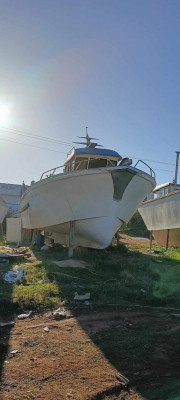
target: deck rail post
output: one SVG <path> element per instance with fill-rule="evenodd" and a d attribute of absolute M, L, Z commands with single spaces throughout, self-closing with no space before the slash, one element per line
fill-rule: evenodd
<path fill-rule="evenodd" d="M 73 256 L 74 239 L 74 227 L 75 223 L 74 221 L 70 221 L 69 237 L 69 247 L 68 254 L 69 258 Z"/>

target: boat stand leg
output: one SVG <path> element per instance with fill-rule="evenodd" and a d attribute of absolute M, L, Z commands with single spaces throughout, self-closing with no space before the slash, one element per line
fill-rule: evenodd
<path fill-rule="evenodd" d="M 117 248 L 120 244 L 120 235 L 118 230 L 117 235 Z"/>
<path fill-rule="evenodd" d="M 150 234 L 150 250 L 152 247 L 152 235 L 153 231 L 151 229 Z"/>
<path fill-rule="evenodd" d="M 70 221 L 69 239 L 69 245 L 68 256 L 71 257 L 73 256 L 73 252 L 74 240 L 74 221 Z"/>
<path fill-rule="evenodd" d="M 167 233 L 166 242 L 166 251 L 168 249 L 169 241 L 169 229 L 167 229 Z"/>

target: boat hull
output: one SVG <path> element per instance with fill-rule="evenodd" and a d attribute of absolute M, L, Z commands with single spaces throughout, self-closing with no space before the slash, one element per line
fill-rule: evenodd
<path fill-rule="evenodd" d="M 168 247 L 180 247 L 180 191 L 176 191 L 164 196 L 142 203 L 140 207 L 139 206 L 139 211 L 148 229 L 153 232 L 153 236 L 155 237 L 156 243 L 163 246 L 167 246 L 167 239 L 168 241 Z"/>
<path fill-rule="evenodd" d="M 74 221 L 75 229 L 75 238 L 74 245 L 77 246 L 97 248 L 105 248 L 110 244 L 113 236 L 119 228 L 131 218 L 140 203 L 148 193 L 150 193 L 155 185 L 155 181 L 147 174 L 137 169 L 130 167 L 115 167 L 113 168 L 100 168 L 56 175 L 38 182 L 25 192 L 20 202 L 23 228 L 41 230 L 52 233 L 55 241 L 64 244 L 69 244 L 69 231 L 70 221 Z"/>

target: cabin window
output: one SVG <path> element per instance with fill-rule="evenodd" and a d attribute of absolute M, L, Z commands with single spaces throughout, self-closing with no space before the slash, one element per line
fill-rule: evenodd
<path fill-rule="evenodd" d="M 108 166 L 117 166 L 117 161 L 115 160 L 108 160 Z"/>
<path fill-rule="evenodd" d="M 77 170 L 82 170 L 87 169 L 88 162 L 88 158 L 82 158 L 78 157 L 80 158 L 77 157 L 75 160 L 74 170 L 76 171 Z"/>
<path fill-rule="evenodd" d="M 107 165 L 107 159 L 90 159 L 89 161 L 89 165 L 88 167 L 89 169 L 94 168 L 106 167 Z"/>

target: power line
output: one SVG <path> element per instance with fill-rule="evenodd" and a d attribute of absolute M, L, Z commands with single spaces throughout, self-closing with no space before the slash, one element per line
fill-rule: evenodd
<path fill-rule="evenodd" d="M 20 142 L 11 140 L 11 139 L 0 138 L 0 140 L 9 142 L 22 145 L 29 147 L 35 148 L 47 151 L 55 152 L 57 153 L 66 154 L 66 152 L 56 150 L 42 147 L 25 143 Z M 142 161 L 145 161 L 158 163 L 168 165 L 173 165 L 174 167 L 174 164 L 167 163 L 165 162 L 152 160 L 146 159 L 142 159 Z M 156 170 L 173 173 L 173 171 L 161 169 L 156 168 Z M 139 159 L 141 158 L 135 157 L 131 157 L 134 159 Z"/>
<path fill-rule="evenodd" d="M 23 145 L 29 147 L 31 147 L 44 150 L 54 152 L 65 154 L 67 153 L 65 152 L 59 151 L 47 148 L 45 148 L 38 146 L 28 144 L 20 142 L 15 141 L 8 139 L 0 138 L 0 140 L 1 140 L 14 143 L 17 144 Z"/>
<path fill-rule="evenodd" d="M 156 163 L 168 165 L 174 166 L 176 165 L 172 163 L 162 162 L 164 161 L 155 160 L 145 159 L 140 157 L 136 157 L 132 156 L 131 158 L 135 159 L 136 160 L 140 160 Z"/>
<path fill-rule="evenodd" d="M 5 128 L 1 127 L 0 130 L 1 131 L 14 134 L 16 135 L 28 137 L 33 138 L 38 140 L 49 141 L 58 144 L 65 145 L 72 145 L 72 143 L 58 140 L 59 139 L 54 139 L 49 137 L 41 136 L 43 135 L 38 135 L 28 132 L 22 131 L 24 130 L 19 130 L 11 128 Z M 169 163 L 157 160 L 145 159 L 143 158 L 142 160 L 150 162 L 157 163 L 161 164 L 174 166 L 176 164 L 170 163 Z M 141 157 L 134 157 L 132 156 L 133 159 L 141 159 Z"/>
<path fill-rule="evenodd" d="M 48 141 L 61 144 L 67 146 L 67 145 L 71 145 L 72 143 L 61 141 L 60 140 L 47 137 L 40 135 L 36 135 L 32 133 L 23 131 L 24 130 L 18 130 L 10 128 L 0 128 L 0 131 L 14 134 L 19 136 L 23 136 L 28 137 L 39 140 Z"/>

